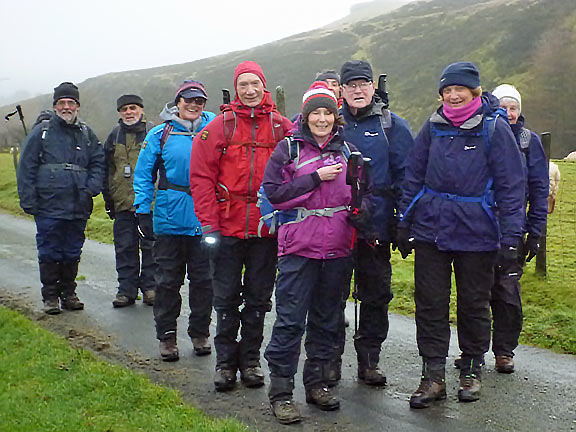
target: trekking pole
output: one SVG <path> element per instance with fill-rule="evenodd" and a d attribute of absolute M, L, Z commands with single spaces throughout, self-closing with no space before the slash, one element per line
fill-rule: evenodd
<path fill-rule="evenodd" d="M 222 89 L 222 98 L 223 102 L 221 106 L 220 107 L 220 111 L 223 112 L 224 108 L 225 107 L 229 105 L 231 101 L 230 95 L 230 91 L 227 89 Z"/>
<path fill-rule="evenodd" d="M 381 99 L 384 104 L 384 109 L 388 109 L 389 107 L 389 98 L 387 90 L 387 74 L 380 74 L 378 80 L 378 86 L 376 90 L 376 92 Z"/>
<path fill-rule="evenodd" d="M 23 114 L 21 105 L 16 105 L 16 110 L 10 113 L 6 114 L 4 118 L 7 123 L 13 115 L 18 114 L 18 115 L 23 127 L 25 135 L 28 135 L 27 129 L 24 120 L 24 116 Z"/>
<path fill-rule="evenodd" d="M 286 116 L 285 94 L 282 86 L 277 86 L 276 89 L 276 103 L 277 109 L 280 113 L 281 115 Z"/>
<path fill-rule="evenodd" d="M 547 257 L 546 253 L 547 245 L 547 222 L 543 228 L 541 237 L 539 241 L 539 247 L 536 256 L 535 270 L 539 275 L 543 276 L 547 276 Z M 548 164 L 547 164 L 549 168 L 551 149 L 551 136 L 550 132 L 545 132 L 541 134 L 541 139 L 545 153 Z"/>

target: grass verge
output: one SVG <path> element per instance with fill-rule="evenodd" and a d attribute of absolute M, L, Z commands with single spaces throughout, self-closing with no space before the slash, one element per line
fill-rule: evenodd
<path fill-rule="evenodd" d="M 151 383 L 145 376 L 98 360 L 88 351 L 71 348 L 65 340 L 39 327 L 23 316 L 0 306 L 0 333 L 2 337 L 0 352 L 0 411 L 1 419 L 0 430 L 13 432 L 56 431 L 177 431 L 181 430 L 198 431 L 247 431 L 246 427 L 234 420 L 210 418 L 198 410 L 184 403 L 177 392 Z"/>

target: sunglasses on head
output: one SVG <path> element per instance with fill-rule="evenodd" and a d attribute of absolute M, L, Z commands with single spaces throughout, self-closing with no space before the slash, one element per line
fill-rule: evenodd
<path fill-rule="evenodd" d="M 182 99 L 186 102 L 184 103 L 192 103 L 198 105 L 203 105 L 207 102 L 206 101 L 204 98 L 200 97 L 195 97 L 191 98 L 184 98 Z"/>

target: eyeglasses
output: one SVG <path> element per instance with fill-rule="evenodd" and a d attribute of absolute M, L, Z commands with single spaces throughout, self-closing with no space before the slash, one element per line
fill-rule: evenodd
<path fill-rule="evenodd" d="M 134 111 L 141 107 L 138 107 L 140 106 L 133 104 L 135 105 L 125 105 L 121 107 L 119 111 L 123 113 L 129 111 Z"/>
<path fill-rule="evenodd" d="M 182 99 L 186 102 L 184 103 L 199 105 L 203 106 L 206 102 L 206 101 L 204 98 L 200 97 L 194 97 L 192 98 L 184 98 Z"/>
<path fill-rule="evenodd" d="M 360 83 L 344 84 L 343 83 L 343 88 L 349 90 L 353 90 L 353 91 L 360 87 L 361 90 L 365 90 L 367 89 L 372 85 L 372 81 L 364 81 Z"/>
<path fill-rule="evenodd" d="M 64 100 L 60 99 L 62 100 L 58 100 L 55 105 L 60 108 L 61 107 L 67 107 L 65 106 L 75 107 L 78 105 L 76 101 L 72 100 Z"/>

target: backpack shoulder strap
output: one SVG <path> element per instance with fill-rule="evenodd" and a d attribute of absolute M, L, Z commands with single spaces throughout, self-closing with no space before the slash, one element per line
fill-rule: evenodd
<path fill-rule="evenodd" d="M 383 108 L 382 111 L 382 115 L 380 116 L 380 120 L 382 128 L 386 136 L 389 145 L 390 143 L 391 145 L 390 138 L 390 133 L 392 125 L 392 117 L 390 112 L 387 108 Z"/>
<path fill-rule="evenodd" d="M 232 110 L 226 110 L 222 113 L 223 117 L 223 122 L 224 134 L 226 141 L 226 145 L 223 151 L 225 154 L 225 149 L 230 143 L 237 127 L 237 122 L 236 113 Z"/>
<path fill-rule="evenodd" d="M 281 136 L 276 136 L 277 130 L 277 129 L 281 129 L 283 134 L 285 134 L 284 128 L 275 127 L 275 124 L 280 124 L 280 126 L 283 122 L 283 119 L 281 114 L 276 111 L 272 111 L 270 114 L 270 118 L 271 124 L 270 124 L 273 135 L 273 139 L 274 139 L 276 143 L 283 139 L 285 135 Z"/>
<path fill-rule="evenodd" d="M 288 147 L 288 151 L 289 161 L 294 161 L 296 165 L 298 165 L 299 159 L 300 153 L 299 155 L 300 147 L 298 141 L 294 140 L 292 136 L 289 136 L 285 138 L 287 142 Z"/>
<path fill-rule="evenodd" d="M 348 142 L 344 141 L 342 146 L 342 150 L 341 150 L 343 155 L 346 160 L 347 162 L 351 154 L 352 153 L 349 145 Z"/>
<path fill-rule="evenodd" d="M 164 127 L 160 140 L 160 154 L 161 154 L 166 143 L 169 137 L 169 136 L 173 129 L 173 125 L 168 121 L 166 121 Z"/>

